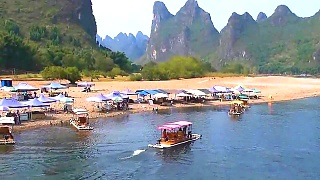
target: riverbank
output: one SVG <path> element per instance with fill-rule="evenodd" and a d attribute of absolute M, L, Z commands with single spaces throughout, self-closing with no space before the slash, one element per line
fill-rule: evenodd
<path fill-rule="evenodd" d="M 220 85 L 229 87 L 233 87 L 240 84 L 250 88 L 256 88 L 262 91 L 262 95 L 261 99 L 255 100 L 250 100 L 250 104 L 274 102 L 285 101 L 309 97 L 320 96 L 320 79 L 284 77 L 276 76 L 270 76 L 268 77 L 236 77 L 214 78 L 200 78 L 180 80 L 160 81 L 122 82 L 95 82 L 94 93 L 82 93 L 80 87 L 72 87 L 67 90 L 69 95 L 75 98 L 74 108 L 86 108 L 90 113 L 90 117 L 91 119 L 126 115 L 130 113 L 137 113 L 145 111 L 152 111 L 153 108 L 158 107 L 159 110 L 163 109 L 176 108 L 210 106 L 217 106 L 228 105 L 230 102 L 209 101 L 204 104 L 177 104 L 172 107 L 160 106 L 155 105 L 151 106 L 147 104 L 130 104 L 131 110 L 122 112 L 100 113 L 94 111 L 94 104 L 85 101 L 86 98 L 101 93 L 106 94 L 116 90 L 121 91 L 128 89 L 134 91 L 140 89 L 201 89 L 199 88 L 207 89 L 215 85 Z M 57 125 L 67 123 L 72 116 L 71 114 L 48 114 L 47 119 L 43 120 L 24 122 L 22 125 L 13 127 L 15 132 L 16 132 L 28 129 L 46 126 Z M 30 81 L 28 83 L 36 87 L 40 87 L 49 82 L 41 81 Z M 52 106 L 56 109 L 62 109 L 61 104 L 55 104 Z M 135 99 L 136 95 L 129 98 Z M 174 98 L 174 95 L 170 95 L 170 98 Z M 272 99 L 268 98 L 272 95 Z M 15 84 L 20 82 L 14 82 Z"/>

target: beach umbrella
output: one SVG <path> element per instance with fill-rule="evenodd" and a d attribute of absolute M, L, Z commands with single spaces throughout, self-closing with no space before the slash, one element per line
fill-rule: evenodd
<path fill-rule="evenodd" d="M 0 106 L 0 111 L 9 111 L 9 107 L 7 106 Z"/>
<path fill-rule="evenodd" d="M 44 94 L 40 94 L 38 98 L 39 101 L 45 103 L 50 103 L 58 101 L 57 100 L 50 98 L 45 97 Z"/>
<path fill-rule="evenodd" d="M 30 107 L 46 107 L 51 106 L 49 104 L 41 102 L 36 98 L 34 98 L 34 99 L 22 102 L 24 104 L 29 106 Z"/>

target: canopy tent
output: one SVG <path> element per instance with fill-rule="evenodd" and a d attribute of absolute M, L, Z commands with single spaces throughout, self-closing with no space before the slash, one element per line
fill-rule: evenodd
<path fill-rule="evenodd" d="M 24 104 L 29 106 L 30 107 L 42 107 L 51 106 L 49 104 L 45 103 L 44 103 L 40 101 L 36 98 L 34 98 L 34 99 L 22 102 Z"/>
<path fill-rule="evenodd" d="M 196 89 L 206 94 L 207 95 L 211 95 L 211 91 L 210 91 L 207 89 Z"/>
<path fill-rule="evenodd" d="M 249 96 L 248 96 L 244 94 L 241 94 L 237 97 L 240 99 L 245 99 L 243 100 L 249 99 Z"/>
<path fill-rule="evenodd" d="M 62 99 L 66 97 L 62 94 L 60 94 L 56 96 L 51 98 L 52 99 L 57 100 L 55 101 L 60 101 Z"/>
<path fill-rule="evenodd" d="M 50 103 L 58 101 L 52 98 L 48 98 L 43 95 L 45 94 L 40 94 L 38 98 L 39 101 L 45 103 Z"/>
<path fill-rule="evenodd" d="M 35 91 L 39 90 L 39 89 L 32 86 L 26 83 L 22 82 L 17 85 L 15 87 L 14 85 L 15 91 L 20 92 L 31 91 Z"/>
<path fill-rule="evenodd" d="M 182 92 L 181 92 L 177 94 L 176 93 L 176 97 L 191 97 L 192 95 Z"/>
<path fill-rule="evenodd" d="M 168 94 L 160 93 L 158 93 L 153 96 L 156 98 L 168 98 L 169 97 Z"/>
<path fill-rule="evenodd" d="M 119 97 L 113 97 L 112 100 L 116 102 L 122 102 L 123 100 L 123 98 Z"/>
<path fill-rule="evenodd" d="M 119 92 L 122 94 L 129 95 L 136 95 L 138 94 L 128 89 L 124 91 Z"/>
<path fill-rule="evenodd" d="M 244 91 L 246 88 L 244 86 L 240 85 L 237 86 L 231 89 L 241 92 Z"/>
<path fill-rule="evenodd" d="M 101 94 L 99 94 L 97 95 L 92 97 L 86 98 L 87 101 L 92 102 L 101 102 L 111 100 L 112 98 L 107 97 Z"/>
<path fill-rule="evenodd" d="M 116 97 L 119 97 L 123 99 L 128 98 L 129 98 L 129 96 L 125 94 L 121 93 L 118 91 L 114 91 L 106 95 L 107 98 L 111 98 L 112 99 Z"/>
<path fill-rule="evenodd" d="M 24 108 L 29 106 L 24 104 L 23 104 L 18 101 L 15 99 L 3 99 L 1 100 L 0 101 L 0 106 L 6 106 L 10 108 Z"/>
<path fill-rule="evenodd" d="M 206 93 L 205 93 L 199 90 L 195 89 L 193 90 L 186 90 L 186 92 L 191 94 L 195 96 L 206 96 Z"/>
<path fill-rule="evenodd" d="M 219 93 L 222 92 L 218 90 L 213 87 L 212 87 L 208 89 L 211 93 Z"/>
<path fill-rule="evenodd" d="M 83 82 L 78 82 L 77 85 L 79 87 L 90 87 L 95 86 L 95 84 L 91 82 L 87 82 L 85 81 Z"/>
<path fill-rule="evenodd" d="M 69 103 L 73 103 L 74 101 L 74 99 L 68 97 L 64 97 L 59 100 L 60 102 Z"/>
<path fill-rule="evenodd" d="M 9 111 L 9 107 L 7 106 L 0 106 L 0 111 Z"/>
<path fill-rule="evenodd" d="M 8 92 L 11 92 L 16 91 L 14 87 L 10 87 L 4 86 L 5 87 L 1 87 L 1 90 Z"/>
<path fill-rule="evenodd" d="M 229 88 L 222 86 L 214 86 L 212 87 L 221 93 L 231 93 L 232 92 Z"/>
<path fill-rule="evenodd" d="M 166 125 L 159 126 L 158 129 L 161 130 L 165 130 L 163 129 L 168 130 L 172 130 L 178 128 L 182 127 L 180 126 L 182 125 L 172 124 L 164 124 Z"/>
<path fill-rule="evenodd" d="M 65 89 L 68 87 L 63 85 L 59 84 L 61 83 L 54 82 L 52 82 L 48 85 L 42 86 L 42 88 L 55 89 L 55 90 L 60 89 Z"/>
<path fill-rule="evenodd" d="M 252 91 L 255 93 L 261 93 L 261 91 L 257 89 L 253 88 Z"/>

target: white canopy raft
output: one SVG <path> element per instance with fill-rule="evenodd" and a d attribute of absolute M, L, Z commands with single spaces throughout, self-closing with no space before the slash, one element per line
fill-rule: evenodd
<path fill-rule="evenodd" d="M 156 148 L 161 149 L 169 148 L 188 143 L 197 140 L 201 138 L 201 134 L 193 134 L 192 131 L 192 123 L 187 121 L 178 121 L 176 122 L 168 123 L 158 127 L 158 128 L 161 132 L 161 137 L 156 144 L 149 144 L 148 147 Z"/>
<path fill-rule="evenodd" d="M 81 130 L 93 130 L 93 126 L 92 128 L 89 124 L 89 114 L 87 110 L 85 109 L 74 109 L 73 112 L 73 116 L 71 120 L 70 119 L 70 124 L 74 126 L 76 129 Z"/>

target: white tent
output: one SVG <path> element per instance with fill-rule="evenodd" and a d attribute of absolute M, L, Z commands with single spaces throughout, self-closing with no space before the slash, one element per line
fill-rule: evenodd
<path fill-rule="evenodd" d="M 154 94 L 154 97 L 157 98 L 166 98 L 170 97 L 166 94 L 162 93 L 161 93 Z"/>
<path fill-rule="evenodd" d="M 193 90 L 186 90 L 186 92 L 191 94 L 195 96 L 205 96 L 207 95 L 203 92 L 199 90 L 195 90 L 197 89 Z"/>
<path fill-rule="evenodd" d="M 181 92 L 177 94 L 176 93 L 176 97 L 191 97 L 192 95 L 182 92 Z"/>

